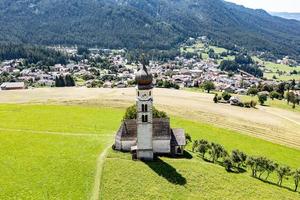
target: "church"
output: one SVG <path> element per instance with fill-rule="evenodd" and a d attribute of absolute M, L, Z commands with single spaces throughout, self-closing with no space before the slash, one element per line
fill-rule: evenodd
<path fill-rule="evenodd" d="M 155 156 L 162 155 L 179 156 L 183 154 L 186 143 L 185 133 L 183 129 L 172 129 L 170 126 L 170 118 L 153 118 L 153 78 L 146 68 L 145 64 L 144 64 L 136 74 L 135 79 L 137 84 L 136 91 L 136 106 L 137 114 L 136 119 L 129 119 L 123 121 L 115 137 L 115 141 L 114 148 L 120 151 L 131 152 L 134 159 L 149 161 L 153 160 Z"/>

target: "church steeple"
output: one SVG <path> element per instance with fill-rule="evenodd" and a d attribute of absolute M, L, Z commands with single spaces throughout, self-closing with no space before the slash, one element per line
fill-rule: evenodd
<path fill-rule="evenodd" d="M 136 74 L 135 79 L 137 83 L 137 99 L 136 97 L 137 114 L 137 158 L 143 160 L 153 160 L 153 140 L 152 142 L 153 134 L 153 126 L 152 121 L 153 115 L 152 111 L 153 103 L 152 93 L 153 85 L 152 83 L 153 79 L 152 75 L 148 71 L 146 67 L 146 62 L 144 58 L 141 60 L 142 66 Z"/>

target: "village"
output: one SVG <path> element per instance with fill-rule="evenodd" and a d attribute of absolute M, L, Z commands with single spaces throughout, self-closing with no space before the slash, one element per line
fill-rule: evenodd
<path fill-rule="evenodd" d="M 70 87 L 75 86 L 93 88 L 119 88 L 134 87 L 136 84 L 134 79 L 136 72 L 140 69 L 141 65 L 138 61 L 134 61 L 128 57 L 128 53 L 125 49 L 117 50 L 91 48 L 91 49 L 76 47 L 66 47 L 56 46 L 51 48 L 68 56 L 69 60 L 67 64 L 55 64 L 52 66 L 48 66 L 40 64 L 29 64 L 23 59 L 8 60 L 4 61 L 0 64 L 0 90 L 6 90 L 23 89 L 43 87 Z M 273 88 L 278 88 L 282 81 L 274 78 L 269 78 L 256 76 L 241 69 L 233 72 L 221 67 L 222 64 L 221 59 L 226 63 L 228 57 L 222 57 L 222 55 L 228 56 L 228 52 L 216 52 L 208 46 L 207 38 L 202 37 L 197 40 L 190 38 L 187 40 L 182 53 L 174 58 L 161 61 L 150 59 L 148 64 L 149 70 L 153 76 L 153 83 L 155 87 L 179 89 L 202 87 L 204 83 L 208 82 L 212 83 L 211 90 L 241 95 L 249 94 L 249 88 L 266 87 L 262 91 L 269 93 L 268 85 Z M 209 57 L 198 56 L 197 51 L 192 53 L 186 52 L 198 45 L 198 40 L 204 44 L 201 51 L 203 53 L 206 47 Z M 293 91 L 299 99 L 300 87 L 300 80 L 295 79 L 284 83 L 293 84 Z M 295 65 L 295 61 L 285 57 L 281 60 L 275 62 L 289 65 Z M 257 62 L 253 66 L 269 72 L 263 68 L 262 63 Z"/>

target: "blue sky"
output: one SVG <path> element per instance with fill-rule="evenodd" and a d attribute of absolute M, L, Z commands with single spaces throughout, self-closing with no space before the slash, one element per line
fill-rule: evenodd
<path fill-rule="evenodd" d="M 240 5 L 243 5 L 250 8 L 261 8 L 268 11 L 279 12 L 300 12 L 300 0 L 227 0 L 225 1 L 233 2 Z"/>

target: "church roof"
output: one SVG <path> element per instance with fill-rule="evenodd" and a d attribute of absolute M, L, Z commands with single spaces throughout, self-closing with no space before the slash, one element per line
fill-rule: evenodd
<path fill-rule="evenodd" d="M 153 139 L 171 139 L 171 135 L 170 122 L 168 118 L 154 118 L 153 121 Z M 137 135 L 137 127 L 136 120 L 134 119 L 130 120 L 125 120 L 122 124 L 117 134 L 117 138 L 124 141 L 128 141 L 136 139 Z"/>
<path fill-rule="evenodd" d="M 175 145 L 173 146 L 185 146 L 186 144 L 186 140 L 185 133 L 184 129 L 172 129 L 172 139 L 171 143 Z"/>

